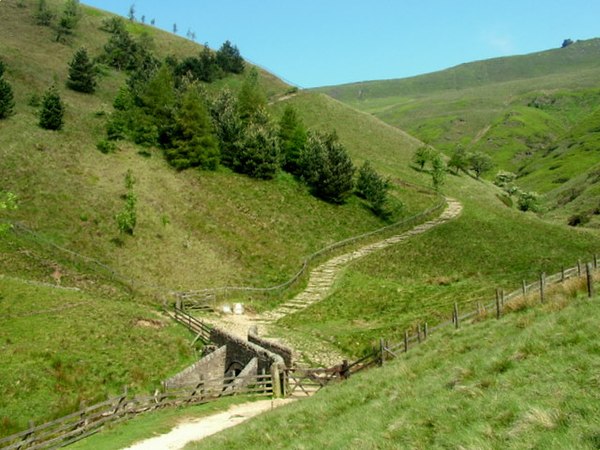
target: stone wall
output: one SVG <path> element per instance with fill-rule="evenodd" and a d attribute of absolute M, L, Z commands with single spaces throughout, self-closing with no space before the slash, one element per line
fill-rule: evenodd
<path fill-rule="evenodd" d="M 259 373 L 263 370 L 269 373 L 274 363 L 283 368 L 285 363 L 282 357 L 254 343 L 246 341 L 225 331 L 214 327 L 211 331 L 210 341 L 216 345 L 227 346 L 225 367 L 228 367 L 236 361 L 245 367 L 253 358 L 257 357 L 257 369 Z"/>
<path fill-rule="evenodd" d="M 164 382 L 165 388 L 178 388 L 197 385 L 202 380 L 221 380 L 226 368 L 227 352 L 227 348 L 223 345 L 215 351 L 204 357 L 189 367 Z"/>
<path fill-rule="evenodd" d="M 259 345 L 261 347 L 282 357 L 287 367 L 292 367 L 293 361 L 293 354 L 292 349 L 282 344 L 259 337 L 258 335 L 249 331 L 248 334 L 248 341 L 255 344 Z"/>

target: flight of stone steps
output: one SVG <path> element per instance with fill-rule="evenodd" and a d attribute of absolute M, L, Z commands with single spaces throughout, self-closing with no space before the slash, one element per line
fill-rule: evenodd
<path fill-rule="evenodd" d="M 320 265 L 311 271 L 306 289 L 290 300 L 271 311 L 264 313 L 256 322 L 261 323 L 268 323 L 276 321 L 285 316 L 296 313 L 325 298 L 333 286 L 336 277 L 342 268 L 352 261 L 406 240 L 415 235 L 423 233 L 436 226 L 458 217 L 462 210 L 462 205 L 454 199 L 447 198 L 448 205 L 440 216 L 417 226 L 401 234 L 365 246 L 357 250 L 335 257 Z"/>

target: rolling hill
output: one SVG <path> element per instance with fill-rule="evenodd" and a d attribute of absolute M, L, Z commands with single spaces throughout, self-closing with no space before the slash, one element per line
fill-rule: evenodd
<path fill-rule="evenodd" d="M 597 124 L 600 64 L 600 38 L 578 42 L 566 47 L 527 55 L 499 58 L 465 64 L 439 72 L 405 79 L 367 82 L 322 88 L 318 90 L 363 111 L 367 112 L 396 127 L 400 128 L 450 154 L 459 144 L 472 151 L 482 151 L 491 155 L 499 169 L 515 172 L 518 176 L 517 183 L 520 187 L 546 194 L 548 217 L 566 222 L 575 215 L 581 215 L 589 226 L 597 227 L 600 223 L 597 211 L 597 181 L 595 175 L 599 164 Z"/>
<path fill-rule="evenodd" d="M 19 208 L 2 216 L 16 227 L 0 239 L 0 311 L 9 324 L 3 326 L 0 347 L 6 366 L 0 374 L 0 384 L 10 393 L 0 405 L 0 435 L 24 428 L 29 420 L 43 421 L 122 389 L 123 383 L 138 391 L 154 389 L 163 376 L 176 372 L 198 355 L 184 340 L 184 334 L 160 313 L 161 302 L 172 291 L 239 285 L 265 287 L 285 281 L 299 269 L 306 256 L 331 243 L 385 226 L 390 222 L 377 218 L 357 196 L 340 206 L 315 199 L 303 183 L 281 171 L 270 181 L 252 179 L 220 166 L 216 171 L 176 170 L 167 164 L 160 149 L 118 140 L 116 152 L 104 154 L 95 147 L 104 137 L 115 98 L 128 75 L 101 64 L 98 92 L 91 96 L 66 89 L 67 67 L 75 50 L 83 46 L 96 58 L 109 37 L 100 27 L 109 14 L 83 5 L 78 26 L 66 41 L 56 42 L 56 30 L 35 24 L 36 1 L 1 2 L 0 19 L 12 26 L 0 28 L 0 57 L 7 67 L 5 77 L 15 90 L 15 115 L 0 121 L 0 190 L 16 193 Z M 331 297 L 296 316 L 281 320 L 280 334 L 326 342 L 351 355 L 360 354 L 379 336 L 394 340 L 419 319 L 432 316 L 432 325 L 455 300 L 465 305 L 501 284 L 508 287 L 542 271 L 556 272 L 561 266 L 600 250 L 598 230 L 574 229 L 505 207 L 495 186 L 463 175 L 448 175 L 442 192 L 459 200 L 466 208 L 458 220 L 386 252 L 374 254 L 344 271 Z M 429 135 L 422 130 L 438 131 L 448 125 L 435 114 L 445 109 L 442 99 L 454 99 L 458 109 L 463 95 L 453 90 L 436 90 L 437 100 L 423 94 L 402 130 L 319 92 L 290 94 L 289 86 L 260 70 L 260 83 L 269 100 L 269 113 L 277 119 L 290 104 L 310 129 L 335 131 L 357 165 L 367 160 L 393 183 L 392 194 L 405 205 L 396 220 L 426 209 L 437 199 L 419 185 L 431 185 L 431 174 L 410 167 L 412 153 Z M 533 78 L 465 87 L 483 112 L 465 126 L 474 136 L 488 125 L 480 117 L 493 118 L 505 109 L 503 96 L 512 83 L 528 90 Z M 127 30 L 136 37 L 146 33 L 152 38 L 154 52 L 161 58 L 197 55 L 203 46 L 139 23 L 126 23 Z M 39 129 L 37 99 L 54 83 L 66 105 L 65 128 L 59 132 Z M 120 236 L 114 217 L 122 207 L 126 189 L 124 179 L 129 169 L 135 179 L 138 223 L 133 236 Z M 566 69 L 546 76 L 548 85 L 563 79 L 565 89 L 575 86 L 593 89 L 594 67 L 573 56 L 577 74 Z M 249 296 L 243 298 L 249 309 L 264 310 L 284 301 L 287 291 L 267 299 Z M 205 87 L 209 94 L 225 86 L 237 93 L 245 76 L 231 75 Z M 559 119 L 541 107 L 533 119 L 543 129 Z M 577 108 L 572 120 L 591 117 L 594 103 L 590 99 L 588 113 Z M 588 135 L 593 121 L 581 129 L 569 128 L 573 136 Z M 439 142 L 468 139 L 455 130 Z M 52 11 L 60 11 L 61 0 L 47 1 Z M 563 134 L 560 148 L 569 149 L 569 135 Z M 573 101 L 566 98 L 563 115 Z"/>

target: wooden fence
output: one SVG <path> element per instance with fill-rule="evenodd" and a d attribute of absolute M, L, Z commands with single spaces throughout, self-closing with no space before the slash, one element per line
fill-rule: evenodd
<path fill-rule="evenodd" d="M 509 293 L 505 293 L 503 289 L 497 289 L 494 300 L 487 303 L 477 302 L 476 309 L 461 315 L 459 311 L 459 305 L 454 303 L 451 313 L 451 319 L 430 327 L 426 322 L 418 325 L 414 332 L 405 331 L 403 339 L 400 343 L 390 344 L 382 339 L 378 349 L 364 358 L 358 361 L 351 366 L 364 361 L 372 365 L 378 361 L 382 365 L 387 359 L 392 359 L 407 351 L 413 346 L 426 340 L 431 333 L 443 327 L 450 326 L 458 328 L 463 321 L 479 317 L 485 312 L 493 311 L 495 317 L 499 319 L 505 311 L 505 307 L 519 299 L 524 299 L 528 296 L 538 296 L 541 303 L 546 301 L 547 288 L 553 285 L 560 284 L 571 278 L 584 278 L 588 297 L 592 297 L 594 293 L 594 273 L 598 272 L 598 258 L 595 254 L 592 261 L 584 264 L 579 260 L 576 266 L 569 268 L 562 268 L 560 272 L 547 276 L 542 272 L 534 282 L 528 283 L 523 279 L 520 288 Z"/>
<path fill-rule="evenodd" d="M 414 224 L 424 220 L 431 215 L 443 209 L 446 204 L 446 199 L 438 193 L 431 191 L 426 188 L 421 187 L 424 191 L 438 196 L 437 202 L 431 207 L 419 213 L 387 226 L 356 236 L 351 237 L 334 243 L 321 249 L 305 258 L 299 271 L 288 280 L 280 284 L 270 287 L 263 288 L 251 287 L 239 287 L 231 286 L 227 287 L 213 288 L 191 291 L 174 291 L 170 294 L 177 298 L 185 308 L 210 308 L 210 305 L 214 303 L 219 295 L 225 297 L 232 293 L 237 292 L 271 293 L 283 290 L 289 287 L 297 281 L 307 272 L 310 265 L 314 260 L 337 249 L 350 245 L 367 238 L 385 233 L 393 229 Z"/>
<path fill-rule="evenodd" d="M 193 333 L 196 335 L 194 342 L 198 340 L 205 344 L 209 344 L 211 336 L 211 327 L 205 323 L 184 311 L 181 307 L 180 303 L 178 302 L 172 314 L 172 316 L 176 321 L 185 326 Z"/>
<path fill-rule="evenodd" d="M 271 374 L 266 374 L 245 376 L 233 376 L 201 381 L 196 385 L 188 388 L 172 389 L 152 395 L 129 397 L 126 391 L 121 395 L 88 407 L 82 406 L 80 410 L 58 419 L 36 426 L 32 425 L 28 429 L 16 434 L 0 439 L 0 448 L 6 450 L 29 449 L 41 449 L 62 447 L 95 433 L 102 429 L 105 425 L 114 424 L 144 413 L 170 407 L 207 403 L 223 397 L 238 395 L 267 396 L 273 395 Z"/>

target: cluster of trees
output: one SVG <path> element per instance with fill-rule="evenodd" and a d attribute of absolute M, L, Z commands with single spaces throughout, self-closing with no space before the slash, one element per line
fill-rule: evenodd
<path fill-rule="evenodd" d="M 14 100 L 14 96 L 13 92 L 12 87 L 4 77 L 5 67 L 4 63 L 0 59 L 0 120 L 9 117 L 13 113 L 15 104 Z"/>
<path fill-rule="evenodd" d="M 115 110 L 107 124 L 108 140 L 129 139 L 141 145 L 161 147 L 168 163 L 179 170 L 195 167 L 211 171 L 222 165 L 253 178 L 272 179 L 281 170 L 289 172 L 307 184 L 315 196 L 333 203 L 343 203 L 354 191 L 354 177 L 356 170 L 347 152 L 335 133 L 308 132 L 294 108 L 287 107 L 278 122 L 268 114 L 266 96 L 261 88 L 258 72 L 254 69 L 247 72 L 240 89 L 236 94 L 225 88 L 210 96 L 199 79 L 178 78 L 178 65 L 168 58 L 148 76 L 142 77 L 132 72 L 126 86 L 122 88 L 114 103 Z M 363 178 L 359 192 L 371 205 L 375 213 L 384 215 L 388 184 L 368 165 L 360 174 Z"/>
<path fill-rule="evenodd" d="M 56 88 L 53 84 L 46 92 L 42 98 L 41 105 L 39 112 L 39 126 L 45 129 L 54 130 L 62 129 L 65 107 Z M 15 105 L 14 96 L 11 85 L 3 78 L 5 67 L 4 63 L 0 60 L 0 119 L 4 119 L 13 114 Z"/>
<path fill-rule="evenodd" d="M 539 194 L 533 191 L 524 191 L 514 184 L 517 177 L 516 173 L 501 170 L 495 175 L 494 184 L 503 189 L 508 195 L 511 198 L 515 197 L 517 202 L 517 206 L 519 210 L 524 211 L 541 212 L 541 202 Z"/>
<path fill-rule="evenodd" d="M 413 163 L 417 165 L 420 170 L 425 170 L 425 167 L 428 163 L 432 166 L 430 171 L 432 178 L 432 182 L 434 189 L 439 190 L 444 183 L 447 167 L 441 154 L 432 147 L 428 145 L 418 147 L 413 155 Z"/>
<path fill-rule="evenodd" d="M 56 32 L 56 41 L 63 41 L 68 37 L 72 35 L 79 21 L 81 14 L 79 0 L 65 0 L 62 11 L 58 14 L 51 10 L 47 4 L 46 0 L 38 0 L 35 16 L 36 23 L 39 25 L 52 27 Z"/>
<path fill-rule="evenodd" d="M 240 74 L 244 72 L 245 64 L 237 47 L 227 40 L 219 49 L 216 53 L 211 51 L 206 44 L 198 56 L 193 56 L 185 58 L 181 62 L 177 62 L 175 66 L 175 74 L 180 79 L 185 78 L 190 81 L 201 81 L 209 83 L 221 78 L 229 73 Z"/>

